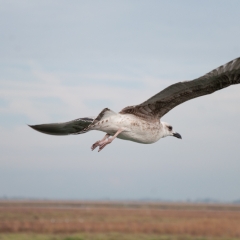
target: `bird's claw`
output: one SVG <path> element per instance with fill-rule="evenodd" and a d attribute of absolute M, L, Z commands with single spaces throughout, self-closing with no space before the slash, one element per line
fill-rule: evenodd
<path fill-rule="evenodd" d="M 98 152 L 100 152 L 106 145 L 111 143 L 112 141 L 110 139 L 106 139 L 108 140 L 103 143 L 104 144 L 99 145 L 99 149 Z"/>
<path fill-rule="evenodd" d="M 96 142 L 91 146 L 91 149 L 92 151 L 97 147 L 100 145 L 100 140 Z"/>

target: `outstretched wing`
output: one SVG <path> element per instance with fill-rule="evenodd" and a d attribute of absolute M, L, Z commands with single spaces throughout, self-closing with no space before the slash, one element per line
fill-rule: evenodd
<path fill-rule="evenodd" d="M 231 85 L 240 83 L 240 58 L 238 58 L 232 61 L 231 61 L 226 64 L 219 67 L 201 77 L 191 81 L 180 82 L 172 85 L 157 94 L 141 104 L 124 108 L 120 113 L 123 114 L 133 114 L 141 118 L 143 118 L 149 121 L 154 120 L 163 116 L 172 109 L 178 105 L 188 100 L 212 93 L 221 89 L 227 87 Z"/>
<path fill-rule="evenodd" d="M 63 135 L 76 134 L 80 134 L 84 133 L 88 131 L 88 128 L 94 120 L 94 118 L 80 118 L 68 122 L 60 123 L 53 123 L 37 125 L 28 125 L 33 129 L 42 133 L 53 135 Z"/>

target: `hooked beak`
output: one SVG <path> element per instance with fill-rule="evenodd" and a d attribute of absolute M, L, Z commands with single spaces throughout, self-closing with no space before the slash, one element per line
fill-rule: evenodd
<path fill-rule="evenodd" d="M 174 134 L 173 132 L 173 136 L 177 138 L 182 139 L 182 138 L 180 134 L 175 132 Z"/>

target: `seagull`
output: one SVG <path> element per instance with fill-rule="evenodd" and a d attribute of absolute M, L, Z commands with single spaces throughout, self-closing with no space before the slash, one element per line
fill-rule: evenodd
<path fill-rule="evenodd" d="M 82 134 L 94 130 L 105 132 L 106 134 L 104 138 L 94 143 L 91 147 L 92 151 L 99 146 L 98 152 L 100 152 L 104 147 L 112 142 L 116 138 L 122 139 L 144 144 L 149 144 L 157 142 L 160 139 L 169 136 L 173 136 L 180 139 L 182 138 L 180 134 L 174 131 L 172 126 L 165 122 L 160 121 L 161 118 L 172 109 L 180 104 L 192 99 L 218 91 L 231 85 L 240 83 L 240 57 L 227 63 L 196 79 L 189 81 L 178 82 L 166 88 L 144 102 L 138 105 L 130 106 L 126 107 L 117 113 L 105 107 L 98 115 L 97 117 L 89 117 L 79 118 L 68 122 L 60 123 L 53 123 L 37 125 L 28 125 L 33 129 L 46 134 L 55 135 L 71 135 Z"/>

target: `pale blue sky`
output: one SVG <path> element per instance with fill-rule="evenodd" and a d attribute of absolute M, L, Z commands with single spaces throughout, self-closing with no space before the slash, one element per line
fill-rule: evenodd
<path fill-rule="evenodd" d="M 227 62 L 240 56 L 240 4 L 238 0 L 186 1 L 64 1 L 0 0 L 0 196 L 72 199 L 137 199 L 142 198 L 172 200 L 198 199 L 207 197 L 224 201 L 240 200 L 240 159 L 239 155 L 240 107 L 240 86 L 233 86 L 216 93 L 184 103 L 164 116 L 163 120 L 172 124 L 175 130 L 183 136 L 183 140 L 169 137 L 151 145 L 143 145 L 118 139 L 99 153 L 89 150 L 93 143 L 103 137 L 103 132 L 93 132 L 77 136 L 57 137 L 40 134 L 27 127 L 26 123 L 31 124 L 66 121 L 81 117 L 97 115 L 105 106 L 119 112 L 125 106 L 141 103 L 167 86 L 178 81 L 194 79 Z"/>

